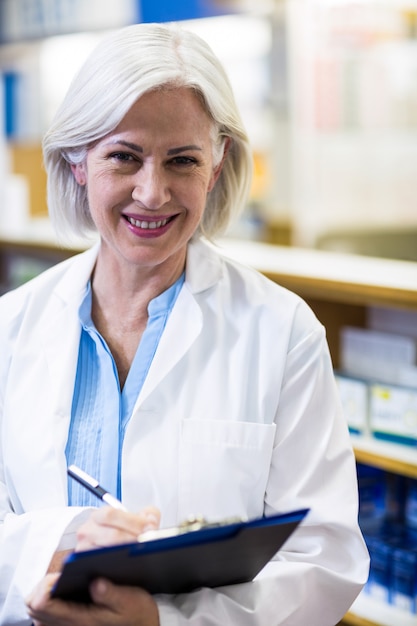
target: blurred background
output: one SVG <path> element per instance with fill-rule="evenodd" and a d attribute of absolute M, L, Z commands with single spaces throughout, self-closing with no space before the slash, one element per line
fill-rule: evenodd
<path fill-rule="evenodd" d="M 417 261 L 417 0 L 190 0 L 179 3 L 159 0 L 0 0 L 0 237 L 51 236 L 45 201 L 45 177 L 42 167 L 40 141 L 70 81 L 88 53 L 109 30 L 130 23 L 145 21 L 179 21 L 205 38 L 223 62 L 229 74 L 253 146 L 255 173 L 250 202 L 229 236 L 284 245 L 342 251 Z"/>

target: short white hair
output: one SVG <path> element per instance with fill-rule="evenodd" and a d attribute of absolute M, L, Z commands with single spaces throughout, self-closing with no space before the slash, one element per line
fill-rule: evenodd
<path fill-rule="evenodd" d="M 96 230 L 90 214 L 86 186 L 81 186 L 75 181 L 70 165 L 84 161 L 89 147 L 115 129 L 135 102 L 145 93 L 166 86 L 191 88 L 200 97 L 206 111 L 213 120 L 213 152 L 215 165 L 222 159 L 225 139 L 230 138 L 230 146 L 219 179 L 208 197 L 199 232 L 210 238 L 222 233 L 243 208 L 248 197 L 252 176 L 252 154 L 229 80 L 222 65 L 206 42 L 196 35 L 174 25 L 150 24 L 138 24 L 120 29 L 104 39 L 90 55 L 74 79 L 43 141 L 44 162 L 48 177 L 48 206 L 51 219 L 58 233 L 62 235 L 89 235 Z"/>

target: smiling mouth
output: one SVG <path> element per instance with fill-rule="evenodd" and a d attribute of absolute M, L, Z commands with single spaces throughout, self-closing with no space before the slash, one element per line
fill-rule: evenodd
<path fill-rule="evenodd" d="M 157 229 L 162 227 L 166 225 L 172 218 L 168 218 L 160 220 L 153 221 L 137 220 L 131 217 L 126 216 L 126 220 L 135 227 L 146 230 L 153 229 Z"/>

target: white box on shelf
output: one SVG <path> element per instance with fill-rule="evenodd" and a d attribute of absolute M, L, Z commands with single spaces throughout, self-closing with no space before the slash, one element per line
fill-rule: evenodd
<path fill-rule="evenodd" d="M 341 329 L 341 352 L 340 356 L 341 368 L 344 372 L 357 376 L 390 384 L 398 382 L 398 368 L 409 368 L 415 365 L 417 352 L 415 339 L 411 337 L 347 326 Z"/>
<path fill-rule="evenodd" d="M 368 384 L 363 380 L 349 376 L 341 372 L 336 372 L 335 376 L 344 413 L 350 432 L 357 434 L 364 434 L 368 432 Z"/>
<path fill-rule="evenodd" d="M 376 383 L 370 385 L 369 408 L 369 424 L 371 433 L 377 438 L 413 445 L 417 445 L 417 390 L 412 388 Z"/>
<path fill-rule="evenodd" d="M 367 308 L 367 326 L 373 330 L 382 332 L 395 333 L 401 335 L 405 335 L 417 339 L 417 311 L 413 310 L 398 309 L 378 307 L 371 306 Z"/>

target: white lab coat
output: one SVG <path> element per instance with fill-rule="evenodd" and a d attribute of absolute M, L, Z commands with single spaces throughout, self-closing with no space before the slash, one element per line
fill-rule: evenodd
<path fill-rule="evenodd" d="M 309 516 L 277 556 L 252 583 L 176 596 L 157 596 L 162 626 L 194 625 L 335 626 L 359 592 L 367 577 L 368 557 L 357 523 L 357 491 L 353 456 L 346 425 L 340 409 L 323 327 L 302 300 L 254 271 L 222 258 L 211 246 L 201 241 L 189 244 L 185 282 L 169 319 L 127 429 L 123 449 L 122 500 L 131 511 L 152 503 L 162 509 L 162 526 L 171 526 L 194 512 L 213 520 L 237 514 L 253 517 L 310 506 Z M 84 510 L 67 506 L 66 446 L 80 334 L 78 308 L 97 256 L 97 247 L 60 264 L 0 300 L 0 625 L 29 624 L 23 599 L 44 574 L 54 550 L 74 544 L 74 533 Z"/>

